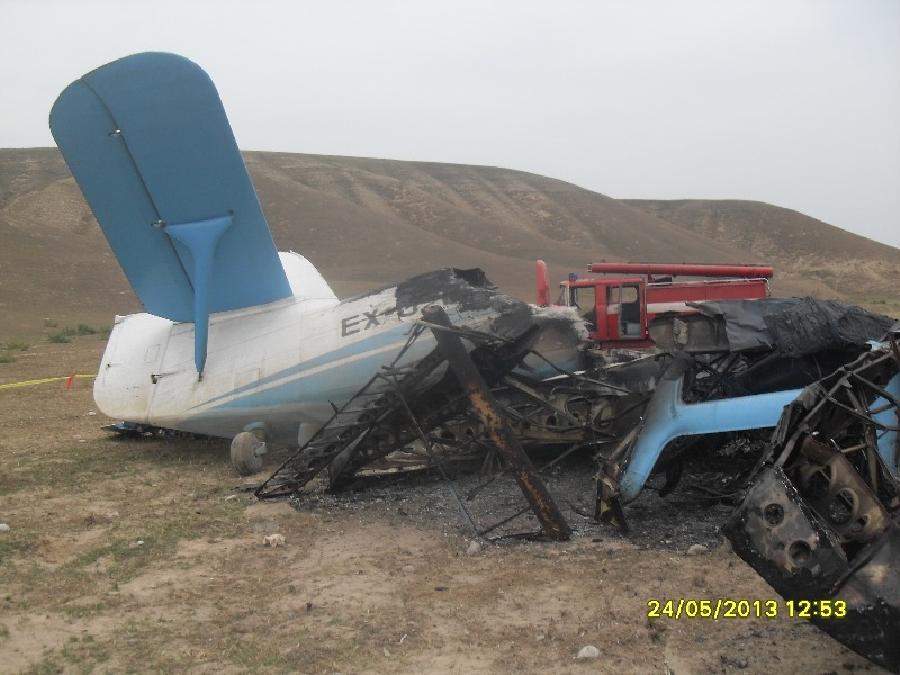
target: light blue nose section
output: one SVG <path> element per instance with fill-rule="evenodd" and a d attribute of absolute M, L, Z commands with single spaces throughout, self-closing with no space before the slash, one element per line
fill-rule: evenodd
<path fill-rule="evenodd" d="M 686 405 L 682 398 L 685 365 L 676 361 L 661 379 L 645 414 L 643 425 L 633 448 L 620 484 L 620 498 L 625 502 L 633 500 L 641 491 L 665 446 L 674 439 L 683 436 L 749 430 L 776 426 L 786 405 L 792 402 L 803 390 L 797 389 Z"/>

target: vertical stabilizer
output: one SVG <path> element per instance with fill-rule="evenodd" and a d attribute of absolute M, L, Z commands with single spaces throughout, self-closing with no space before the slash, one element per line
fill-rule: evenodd
<path fill-rule="evenodd" d="M 291 290 L 217 92 L 208 75 L 193 62 L 171 53 L 146 53 L 129 56 L 88 73 L 65 89 L 51 110 L 50 125 L 54 138 L 146 312 L 180 322 L 195 322 L 197 369 L 202 373 L 206 351 L 206 326 L 209 314 L 272 302 L 291 296 Z"/>

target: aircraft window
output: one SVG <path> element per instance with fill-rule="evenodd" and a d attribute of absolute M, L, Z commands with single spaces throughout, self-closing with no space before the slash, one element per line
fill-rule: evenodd
<path fill-rule="evenodd" d="M 607 287 L 607 305 L 620 303 L 620 287 L 617 286 L 613 287 Z"/>

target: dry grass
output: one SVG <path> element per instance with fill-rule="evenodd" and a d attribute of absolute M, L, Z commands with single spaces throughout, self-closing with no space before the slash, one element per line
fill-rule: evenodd
<path fill-rule="evenodd" d="M 750 671 L 820 672 L 869 666 L 808 624 L 789 620 L 730 622 L 647 622 L 647 597 L 772 597 L 762 581 L 725 548 L 696 558 L 671 550 L 641 550 L 617 536 L 578 540 L 565 544 L 528 544 L 489 548 L 479 556 L 467 557 L 461 529 L 452 520 L 438 527 L 373 501 L 361 509 L 296 511 L 283 504 L 260 504 L 232 488 L 240 481 L 229 468 L 223 443 L 118 442 L 101 433 L 86 380 L 78 380 L 72 392 L 54 384 L 0 392 L 0 520 L 13 528 L 0 536 L 0 671 L 29 673 L 148 672 L 386 673 L 555 672 L 705 672 L 722 670 L 722 657 L 749 659 Z M 93 369 L 103 343 L 89 336 L 68 344 L 37 343 L 24 359 L 0 371 L 0 383 Z M 585 643 L 599 646 L 601 660 L 587 664 L 572 658 Z M 289 545 L 272 550 L 261 545 L 264 534 L 283 533 Z"/>

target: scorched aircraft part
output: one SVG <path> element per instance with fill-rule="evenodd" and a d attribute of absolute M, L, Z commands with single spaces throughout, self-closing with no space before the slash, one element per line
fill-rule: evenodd
<path fill-rule="evenodd" d="M 900 473 L 900 356 L 893 338 L 809 387 L 785 410 L 745 500 L 723 528 L 736 553 L 751 565 L 779 593 L 788 600 L 847 602 L 847 617 L 838 619 L 812 613 L 811 620 L 828 633 L 861 654 L 895 672 L 900 672 L 900 482 L 896 479 Z"/>

